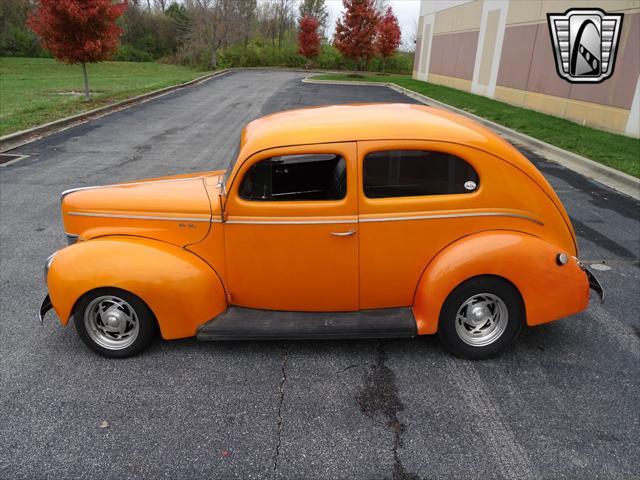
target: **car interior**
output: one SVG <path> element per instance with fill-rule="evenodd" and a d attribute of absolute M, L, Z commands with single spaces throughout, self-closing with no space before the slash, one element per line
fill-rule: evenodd
<path fill-rule="evenodd" d="M 248 200 L 265 201 L 327 200 L 338 200 L 344 198 L 346 194 L 346 162 L 341 156 L 333 154 L 311 154 L 274 157 L 254 164 L 244 178 L 240 190 L 240 197 Z"/>

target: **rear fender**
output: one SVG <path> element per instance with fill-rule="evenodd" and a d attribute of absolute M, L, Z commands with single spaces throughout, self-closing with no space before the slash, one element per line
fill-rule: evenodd
<path fill-rule="evenodd" d="M 216 272 L 197 256 L 181 248 L 160 241 L 137 237 L 113 236 L 81 242 L 60 250 L 53 260 L 48 273 L 47 282 L 52 304 L 62 324 L 66 326 L 73 311 L 74 305 L 82 295 L 94 289 L 104 287 L 114 287 L 126 290 L 140 297 L 155 314 L 163 339 L 173 339 L 194 336 L 198 326 L 212 319 L 227 308 L 225 290 Z"/>
<path fill-rule="evenodd" d="M 418 284 L 414 298 L 413 311 L 418 327 L 418 334 L 431 334 L 437 331 L 441 307 L 450 293 L 465 280 L 482 275 L 494 275 L 506 279 L 518 289 L 524 301 L 527 324 L 531 326 L 548 322 L 582 311 L 587 307 L 589 299 L 589 285 L 587 277 L 574 258 L 570 257 L 567 265 L 556 264 L 556 258 L 561 249 L 535 236 L 513 231 L 487 231 L 462 238 L 448 246 L 435 257 L 426 268 Z"/>

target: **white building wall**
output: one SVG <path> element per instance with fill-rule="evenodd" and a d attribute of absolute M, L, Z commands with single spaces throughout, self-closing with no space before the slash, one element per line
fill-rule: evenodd
<path fill-rule="evenodd" d="M 479 37 L 476 53 L 473 78 L 472 83 L 472 92 L 478 94 L 487 96 L 493 98 L 495 94 L 495 90 L 502 51 L 503 42 L 509 5 L 509 0 L 485 0 L 483 5 Z M 490 76 L 488 85 L 484 85 L 479 82 L 480 71 L 485 42 L 487 38 L 487 18 L 489 13 L 496 10 L 499 11 L 499 16 L 493 51 L 491 55 L 491 65 Z"/>
<path fill-rule="evenodd" d="M 417 38 L 421 39 L 420 52 L 420 57 L 417 63 L 416 76 L 417 80 L 428 81 L 429 73 L 429 68 L 435 25 L 435 21 L 436 13 L 444 10 L 475 1 L 473 0 L 422 0 L 420 4 L 420 9 L 418 27 L 422 29 L 417 33 Z"/>

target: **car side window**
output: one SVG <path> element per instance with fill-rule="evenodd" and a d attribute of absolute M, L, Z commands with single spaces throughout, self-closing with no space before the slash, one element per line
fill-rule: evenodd
<path fill-rule="evenodd" d="M 364 183 L 363 187 L 364 193 L 368 198 L 380 198 L 471 193 L 477 190 L 479 183 L 479 178 L 473 167 L 459 157 L 441 152 L 417 150 L 389 150 L 369 153 L 364 159 L 363 171 Z"/>
<path fill-rule="evenodd" d="M 257 201 L 333 200 L 343 199 L 346 194 L 346 163 L 343 157 L 333 154 L 305 154 L 274 157 L 261 161 L 253 165 L 245 175 L 239 190 L 242 199 Z"/>

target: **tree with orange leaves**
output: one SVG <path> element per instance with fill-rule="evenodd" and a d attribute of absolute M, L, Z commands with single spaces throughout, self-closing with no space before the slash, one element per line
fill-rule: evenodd
<path fill-rule="evenodd" d="M 319 55 L 320 53 L 320 38 L 318 34 L 319 22 L 315 17 L 308 15 L 301 18 L 299 23 L 298 46 L 298 50 L 300 54 L 310 59 Z"/>
<path fill-rule="evenodd" d="M 377 26 L 377 31 L 374 44 L 377 52 L 382 58 L 382 70 L 384 73 L 385 67 L 386 59 L 394 54 L 399 46 L 401 41 L 401 32 L 397 18 L 394 14 L 392 8 L 389 6 L 384 15 L 381 17 Z"/>
<path fill-rule="evenodd" d="M 379 19 L 379 14 L 375 7 L 373 0 L 343 0 L 345 11 L 340 19 L 337 20 L 334 42 L 337 49 L 346 57 L 354 60 L 356 69 L 361 69 L 365 67 L 368 62 L 376 53 L 374 42 L 377 26 Z"/>
<path fill-rule="evenodd" d="M 115 4 L 112 0 L 40 0 L 38 6 L 28 18 L 27 24 L 40 38 L 44 47 L 48 49 L 54 56 L 58 60 L 68 64 L 81 64 L 83 71 L 85 100 L 90 100 L 90 96 L 86 64 L 102 61 L 108 58 L 116 51 L 122 30 L 115 22 L 125 11 L 127 7 L 127 0 Z"/>

